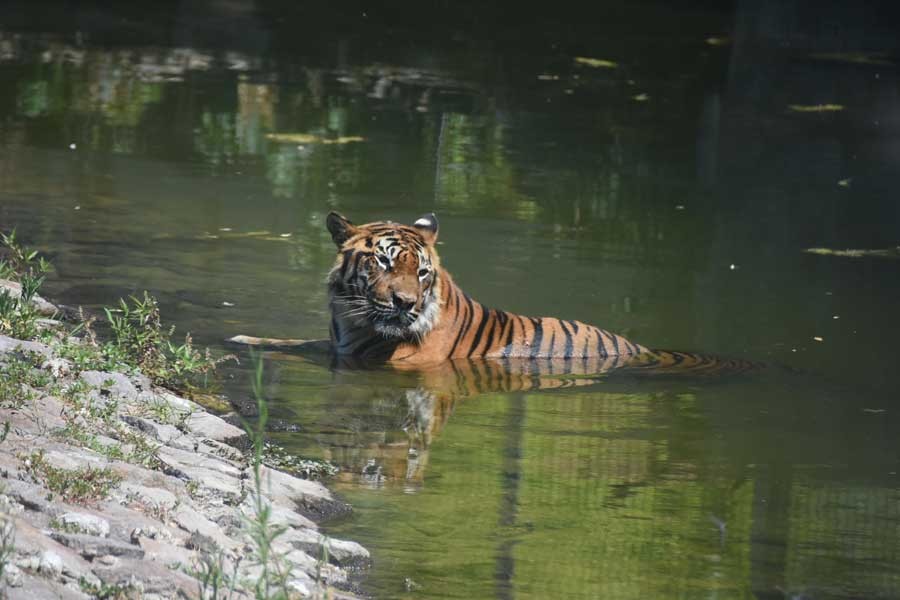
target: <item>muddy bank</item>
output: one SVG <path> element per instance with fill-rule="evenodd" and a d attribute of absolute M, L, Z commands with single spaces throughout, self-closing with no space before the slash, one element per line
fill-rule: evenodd
<path fill-rule="evenodd" d="M 357 543 L 322 536 L 315 521 L 349 510 L 319 482 L 303 479 L 260 465 L 258 496 L 252 458 L 245 450 L 249 443 L 245 431 L 186 399 L 156 386 L 144 375 L 79 369 L 76 361 L 61 357 L 55 345 L 0 336 L 0 511 L 3 523 L 0 544 L 2 595 L 14 599 L 122 597 L 135 598 L 212 598 L 212 582 L 218 577 L 220 598 L 233 583 L 236 597 L 253 597 L 261 578 L 272 580 L 272 590 L 287 590 L 298 597 L 350 597 L 350 574 L 368 564 L 369 553 Z M 270 557 L 262 562 L 253 534 L 259 535 L 261 521 L 272 535 Z"/>

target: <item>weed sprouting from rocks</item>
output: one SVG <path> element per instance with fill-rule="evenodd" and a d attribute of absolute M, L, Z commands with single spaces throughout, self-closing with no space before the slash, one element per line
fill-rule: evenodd
<path fill-rule="evenodd" d="M 122 476 L 109 468 L 84 467 L 76 469 L 65 469 L 53 466 L 47 459 L 42 449 L 30 454 L 23 459 L 23 464 L 26 472 L 43 484 L 54 494 L 58 495 L 65 501 L 78 504 L 86 504 L 107 498 L 109 494 L 122 480 Z"/>
<path fill-rule="evenodd" d="M 5 250 L 5 258 L 0 261 L 0 279 L 10 279 L 19 285 L 18 295 L 9 289 L 0 289 L 0 332 L 21 339 L 32 339 L 40 333 L 39 319 L 41 315 L 35 305 L 34 301 L 47 273 L 51 270 L 50 264 L 34 250 L 22 246 L 16 239 L 15 230 L 8 234 L 0 233 L 0 244 Z"/>

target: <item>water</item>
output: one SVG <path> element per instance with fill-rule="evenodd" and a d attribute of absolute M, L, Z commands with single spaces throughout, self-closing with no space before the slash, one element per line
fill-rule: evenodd
<path fill-rule="evenodd" d="M 385 218 L 409 222 L 434 209 L 441 221 L 439 253 L 461 287 L 486 304 L 533 315 L 551 314 L 598 324 L 647 345 L 743 357 L 795 368 L 727 381 L 611 379 L 572 389 L 510 391 L 495 377 L 479 377 L 462 393 L 439 374 L 331 368 L 284 352 L 266 354 L 266 381 L 276 438 L 294 452 L 330 459 L 343 468 L 333 486 L 357 509 L 351 518 L 328 527 L 334 535 L 358 540 L 373 551 L 374 563 L 362 588 L 380 598 L 900 597 L 900 383 L 894 339 L 899 332 L 900 261 L 811 255 L 803 248 L 889 248 L 900 244 L 897 37 L 872 7 L 829 7 L 808 16 L 797 5 L 741 2 L 732 10 L 598 7 L 583 21 L 572 15 L 547 24 L 491 11 L 360 15 L 348 8 L 304 20 L 286 4 L 216 6 L 218 20 L 187 3 L 174 12 L 105 14 L 82 8 L 74 15 L 10 7 L 0 34 L 0 222 L 51 256 L 57 269 L 46 285 L 50 298 L 95 308 L 146 288 L 159 297 L 165 317 L 215 349 L 231 334 L 316 338 L 328 333 L 324 278 L 334 259 L 323 216 L 335 208 L 358 222 Z M 225 393 L 239 405 L 247 400 L 246 362 L 226 372 Z M 617 68 L 578 66 L 575 55 L 615 61 Z M 835 112 L 796 112 L 789 105 L 843 105 Z M 315 135 L 279 142 L 271 133 Z"/>

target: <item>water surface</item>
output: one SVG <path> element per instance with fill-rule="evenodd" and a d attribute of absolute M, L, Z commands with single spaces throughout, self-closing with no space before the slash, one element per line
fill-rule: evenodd
<path fill-rule="evenodd" d="M 495 31 L 462 20 L 427 34 L 408 23 L 327 21 L 303 40 L 265 4 L 209 22 L 184 9 L 167 19 L 130 14 L 131 38 L 85 8 L 78 33 L 51 17 L 0 31 L 0 222 L 51 256 L 56 266 L 47 294 L 63 303 L 96 308 L 147 288 L 161 300 L 164 316 L 215 349 L 231 334 L 315 338 L 328 333 L 324 278 L 335 257 L 323 216 L 336 209 L 358 222 L 384 218 L 409 222 L 425 211 L 439 214 L 442 262 L 466 291 L 488 305 L 529 314 L 581 319 L 627 335 L 646 345 L 735 356 L 793 367 L 728 381 L 610 378 L 576 388 L 512 391 L 486 376 L 467 394 L 450 393 L 434 374 L 332 368 L 285 353 L 266 354 L 266 387 L 278 440 L 294 452 L 330 459 L 343 469 L 334 486 L 357 510 L 330 530 L 369 546 L 375 559 L 362 588 L 376 597 L 535 598 L 754 597 L 887 598 L 900 596 L 900 376 L 896 370 L 900 261 L 809 255 L 803 248 L 887 248 L 899 244 L 897 38 L 871 13 L 828 7 L 814 20 L 788 19 L 794 4 L 738 3 L 734 11 L 694 10 L 681 19 L 657 4 L 615 14 L 606 25 L 541 28 L 483 13 Z M 249 396 L 243 367 L 227 371 L 224 392 L 239 405 Z M 576 55 L 614 61 L 616 68 L 592 68 L 575 62 Z M 796 112 L 789 105 L 840 104 L 835 112 Z M 864 52 L 864 61 L 833 53 Z M 228 43 L 218 34 L 245 31 Z"/>

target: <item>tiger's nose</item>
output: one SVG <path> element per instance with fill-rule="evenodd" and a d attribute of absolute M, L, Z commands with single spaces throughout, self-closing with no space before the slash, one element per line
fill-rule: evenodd
<path fill-rule="evenodd" d="M 392 298 L 393 304 L 396 309 L 408 312 L 414 308 L 417 299 L 414 296 L 400 292 L 392 292 Z"/>

